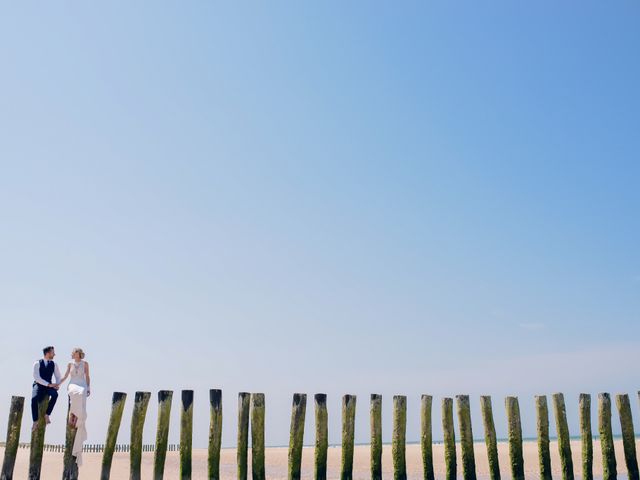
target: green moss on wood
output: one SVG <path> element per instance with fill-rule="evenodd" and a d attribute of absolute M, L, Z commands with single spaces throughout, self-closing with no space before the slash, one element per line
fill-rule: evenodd
<path fill-rule="evenodd" d="M 156 448 L 154 454 L 154 469 L 153 476 L 154 480 L 162 480 L 164 476 L 165 463 L 167 451 L 171 409 L 173 392 L 168 390 L 162 390 L 158 392 L 158 409 L 156 439 Z"/>
<path fill-rule="evenodd" d="M 485 436 L 485 442 L 487 450 L 490 480 L 500 480 L 500 472 L 497 445 L 497 439 L 492 409 L 491 396 L 481 396 L 480 400 Z"/>
<path fill-rule="evenodd" d="M 17 453 L 19 445 L 21 424 L 22 420 L 24 405 L 24 397 L 13 396 L 11 400 L 8 422 L 4 457 L 0 479 L 5 480 L 12 480 Z"/>
<path fill-rule="evenodd" d="M 558 442 L 558 448 L 561 462 L 562 476 L 563 480 L 574 480 L 574 474 L 569 431 L 568 427 L 564 397 L 562 393 L 556 393 L 552 396 L 554 408 L 554 412 Z"/>
<path fill-rule="evenodd" d="M 45 423 L 45 414 L 49 401 L 48 397 L 45 397 L 38 405 L 38 420 L 36 428 L 31 432 L 31 439 L 28 480 L 40 480 L 43 452 L 46 426 Z"/>
<path fill-rule="evenodd" d="M 462 459 L 463 480 L 476 480 L 475 462 L 472 427 L 469 396 L 465 395 L 456 395 L 457 407 L 457 412 L 459 425 Z"/>
<path fill-rule="evenodd" d="M 180 437 L 180 476 L 181 480 L 190 480 L 192 475 L 192 443 L 193 421 L 193 404 L 194 394 L 193 390 L 182 390 L 181 395 L 181 408 Z"/>
<path fill-rule="evenodd" d="M 407 401 L 406 396 L 397 395 L 393 397 L 393 421 L 392 444 L 392 453 L 394 476 L 394 480 L 406 480 L 407 476 L 406 461 L 406 419 Z"/>
<path fill-rule="evenodd" d="M 101 470 L 101 480 L 109 480 L 113 455 L 116 447 L 117 439 L 126 400 L 127 396 L 126 393 L 120 392 L 114 392 L 112 399 L 112 406 L 104 449 Z"/>
<path fill-rule="evenodd" d="M 508 431 L 509 454 L 512 480 L 524 480 L 524 463 L 522 445 L 522 436 L 521 421 L 518 401 L 517 397 L 506 397 L 505 403 L 506 407 Z"/>
<path fill-rule="evenodd" d="M 67 420 L 66 423 L 65 448 L 63 458 L 63 471 L 62 480 L 77 480 L 79 472 L 76 457 L 73 456 L 73 447 L 77 431 L 77 428 L 72 427 Z M 69 416 L 69 411 L 67 413 L 67 419 Z M 69 405 L 69 409 L 70 411 L 70 403 Z"/>
<path fill-rule="evenodd" d="M 222 391 L 218 389 L 211 389 L 209 393 L 210 407 L 210 422 L 209 431 L 208 454 L 208 478 L 211 480 L 220 480 L 220 454 L 221 444 L 222 422 Z"/>
<path fill-rule="evenodd" d="M 611 422 L 611 401 L 609 393 L 600 393 L 598 396 L 598 407 L 599 429 L 602 456 L 603 480 L 616 480 L 617 476 L 617 467 L 615 455 L 614 444 Z"/>
<path fill-rule="evenodd" d="M 378 394 L 371 394 L 370 401 L 370 433 L 371 451 L 370 462 L 371 480 L 382 480 L 382 419 L 382 396 Z"/>
<path fill-rule="evenodd" d="M 265 397 L 263 393 L 251 393 L 251 434 L 252 466 L 252 480 L 265 480 Z"/>
<path fill-rule="evenodd" d="M 629 398 L 627 394 L 616 395 L 616 402 L 619 413 L 625 460 L 629 480 L 639 480 L 638 464 L 637 459 L 635 436 L 632 416 Z"/>
<path fill-rule="evenodd" d="M 315 404 L 315 418 L 316 434 L 314 458 L 314 480 L 326 480 L 327 474 L 328 433 L 328 423 L 327 398 L 326 394 L 320 393 L 314 396 Z"/>
<path fill-rule="evenodd" d="M 238 422 L 237 445 L 237 480 L 247 480 L 248 444 L 249 414 L 250 416 L 250 394 L 246 392 L 240 392 L 238 396 Z"/>
<path fill-rule="evenodd" d="M 299 480 L 301 476 L 301 466 L 306 406 L 306 394 L 295 393 L 293 397 L 291 419 L 288 458 L 288 480 Z"/>
<path fill-rule="evenodd" d="M 581 449 L 582 471 L 582 480 L 593 480 L 593 447 L 591 421 L 591 396 L 588 394 L 580 394 L 579 399 L 579 416 L 581 436 Z"/>
<path fill-rule="evenodd" d="M 424 394 L 421 397 L 421 450 L 423 469 L 423 480 L 435 480 L 433 460 L 432 435 L 432 396 Z"/>
<path fill-rule="evenodd" d="M 536 396 L 535 399 L 537 422 L 538 450 L 538 457 L 540 476 L 540 480 L 552 480 L 552 475 L 550 455 L 549 421 L 548 405 L 546 396 Z"/>
<path fill-rule="evenodd" d="M 147 409 L 150 398 L 150 392 L 135 392 L 134 405 L 131 423 L 130 442 L 130 480 L 141 480 L 141 475 L 142 445 L 143 432 Z"/>
<path fill-rule="evenodd" d="M 355 429 L 356 399 L 356 395 L 344 395 L 342 401 L 342 438 L 341 467 L 340 476 L 341 480 L 352 480 L 353 476 L 354 435 Z"/>
<path fill-rule="evenodd" d="M 442 399 L 442 415 L 443 437 L 444 448 L 445 468 L 446 472 L 445 477 L 446 480 L 457 480 L 457 466 L 456 455 L 455 436 L 453 418 L 453 399 L 446 397 Z"/>

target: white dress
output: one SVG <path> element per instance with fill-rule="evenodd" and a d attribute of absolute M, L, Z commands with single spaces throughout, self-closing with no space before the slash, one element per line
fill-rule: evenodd
<path fill-rule="evenodd" d="M 70 362 L 70 380 L 68 386 L 68 392 L 70 404 L 70 412 L 77 417 L 76 426 L 77 430 L 72 451 L 78 465 L 82 465 L 82 453 L 83 445 L 87 438 L 86 423 L 86 409 L 87 387 L 86 376 L 85 372 L 86 364 L 84 361 L 76 362 Z"/>

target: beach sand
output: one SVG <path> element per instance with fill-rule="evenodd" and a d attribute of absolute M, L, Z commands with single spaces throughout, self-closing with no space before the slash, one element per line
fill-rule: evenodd
<path fill-rule="evenodd" d="M 287 479 L 287 447 L 266 448 L 266 475 L 268 479 Z M 62 453 L 45 452 L 43 461 L 42 480 L 60 480 L 62 472 Z M 369 479 L 369 446 L 355 446 L 353 479 Z M 533 479 L 539 478 L 538 467 L 537 445 L 535 441 L 525 441 L 523 447 L 526 477 Z M 420 445 L 407 445 L 406 453 L 408 478 L 413 479 L 422 479 L 422 465 Z M 86 453 L 80 472 L 80 478 L 90 480 L 99 478 L 102 454 L 96 453 Z M 223 449 L 221 453 L 221 479 L 230 480 L 236 479 L 236 449 Z M 193 449 L 193 480 L 203 480 L 207 478 L 207 451 L 203 449 Z M 129 478 L 129 461 L 127 453 L 116 453 L 113 461 L 111 478 L 119 480 Z M 488 478 L 488 462 L 484 442 L 476 442 L 474 446 L 477 476 L 481 478 Z M 340 447 L 329 447 L 328 460 L 328 479 L 339 479 L 340 456 L 341 452 Z M 179 452 L 168 452 L 165 471 L 165 479 L 179 479 Z M 20 449 L 13 478 L 20 479 L 27 479 L 29 449 Z M 434 466 L 436 478 L 443 478 L 445 472 L 443 444 L 433 444 Z M 302 478 L 313 479 L 313 447 L 305 447 L 303 451 Z M 503 478 L 510 478 L 508 455 L 508 445 L 504 442 L 499 442 L 498 447 L 501 471 Z M 391 445 L 385 445 L 383 451 L 383 477 L 393 479 L 392 470 Z M 571 445 L 576 478 L 581 478 L 581 458 L 580 441 L 574 440 Z M 602 476 L 602 460 L 599 441 L 593 440 L 594 477 Z M 557 443 L 552 441 L 550 446 L 553 476 L 559 478 L 561 474 Z M 626 471 L 621 440 L 616 439 L 615 446 L 619 476 L 626 478 Z M 142 479 L 151 479 L 153 468 L 153 453 L 144 453 L 142 463 Z M 458 443 L 457 447 L 458 461 L 458 475 L 461 479 L 460 447 Z M 0 448 L 0 456 L 4 453 Z"/>

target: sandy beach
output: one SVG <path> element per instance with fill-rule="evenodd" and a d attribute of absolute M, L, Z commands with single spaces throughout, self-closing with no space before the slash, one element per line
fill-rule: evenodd
<path fill-rule="evenodd" d="M 266 478 L 285 479 L 287 475 L 287 447 L 266 448 Z M 48 452 L 44 454 L 42 480 L 58 480 L 62 473 L 62 454 Z M 356 446 L 354 461 L 354 479 L 369 479 L 369 446 Z M 422 468 L 420 446 L 412 444 L 407 446 L 406 452 L 408 477 L 412 479 L 422 478 Z M 525 469 L 527 478 L 538 479 L 537 445 L 535 441 L 525 441 L 524 446 Z M 97 453 L 86 453 L 83 458 L 85 462 L 80 471 L 80 477 L 86 479 L 98 479 L 102 455 Z M 221 478 L 232 480 L 236 478 L 236 449 L 223 449 L 221 455 Z M 207 450 L 196 448 L 193 452 L 193 480 L 203 480 L 207 478 Z M 115 453 L 111 478 L 118 479 L 128 478 L 129 468 L 128 453 Z M 485 444 L 477 441 L 474 446 L 477 475 L 488 479 L 488 465 Z M 328 458 L 328 479 L 339 479 L 339 469 L 341 448 L 330 446 Z M 168 452 L 166 461 L 165 478 L 172 479 L 179 477 L 179 452 Z M 303 453 L 302 478 L 313 479 L 313 464 L 314 448 L 305 446 Z M 15 471 L 15 479 L 27 479 L 28 463 L 28 449 L 20 449 Z M 436 477 L 443 478 L 445 470 L 443 444 L 434 444 L 434 465 Z M 498 446 L 502 474 L 505 479 L 510 477 L 508 458 L 508 445 L 501 441 Z M 385 445 L 383 452 L 383 475 L 387 478 L 392 478 L 391 445 Z M 581 477 L 580 441 L 572 441 L 572 452 L 576 478 Z M 152 479 L 153 453 L 143 453 L 142 479 Z M 602 460 L 599 442 L 594 440 L 594 477 L 602 476 Z M 625 478 L 626 474 L 621 440 L 617 439 L 615 445 L 619 476 Z M 560 463 L 556 441 L 551 443 L 552 468 L 554 476 L 561 476 Z M 458 444 L 458 465 L 460 465 L 460 449 Z M 459 478 L 461 473 L 459 466 Z"/>

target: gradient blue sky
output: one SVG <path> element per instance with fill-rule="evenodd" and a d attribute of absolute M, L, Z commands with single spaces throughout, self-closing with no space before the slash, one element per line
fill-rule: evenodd
<path fill-rule="evenodd" d="M 342 393 L 358 393 L 357 441 L 368 440 L 368 393 L 385 395 L 385 440 L 389 438 L 391 394 L 409 394 L 409 439 L 418 439 L 419 393 L 435 394 L 435 437 L 440 438 L 440 396 L 471 393 L 476 436 L 482 436 L 477 394 L 493 394 L 499 435 L 505 435 L 503 395 L 520 395 L 525 435 L 535 433 L 532 395 L 564 390 L 574 433 L 578 392 L 637 391 L 640 321 L 640 161 L 640 55 L 640 5 L 636 2 L 336 2 L 111 2 L 99 5 L 80 2 L 4 2 L 0 7 L 0 282 L 1 356 L 0 415 L 5 415 L 11 394 L 29 394 L 31 364 L 44 344 L 56 344 L 62 361 L 73 346 L 83 346 L 94 369 L 94 397 L 90 403 L 90 442 L 103 442 L 112 390 L 196 389 L 196 445 L 203 446 L 207 430 L 207 388 L 224 389 L 224 443 L 230 446 L 235 436 L 235 395 L 241 390 L 267 393 L 267 444 L 286 443 L 292 392 L 329 393 L 332 443 L 339 441 L 339 406 Z M 49 440 L 62 439 L 64 408 L 58 408 Z M 151 405 L 145 436 L 154 437 L 155 407 Z M 172 442 L 178 439 L 177 422 L 172 423 Z M 310 414 L 306 442 L 313 441 Z"/>

